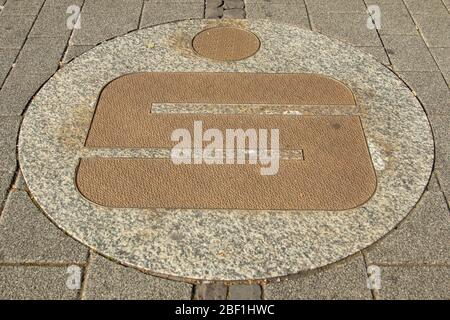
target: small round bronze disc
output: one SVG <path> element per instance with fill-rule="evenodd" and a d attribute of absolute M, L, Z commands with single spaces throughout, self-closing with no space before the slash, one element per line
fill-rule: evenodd
<path fill-rule="evenodd" d="M 256 35 L 248 31 L 233 27 L 214 27 L 202 31 L 195 36 L 192 43 L 194 51 L 201 56 L 216 60 L 227 61 L 233 61 L 242 60 L 254 55 L 260 49 L 260 41 Z"/>

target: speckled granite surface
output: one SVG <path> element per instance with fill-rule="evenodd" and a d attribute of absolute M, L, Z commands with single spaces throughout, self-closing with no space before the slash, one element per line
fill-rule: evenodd
<path fill-rule="evenodd" d="M 266 21 L 238 21 L 191 20 L 162 25 L 132 33 L 104 43 L 74 60 L 55 74 L 40 91 L 30 105 L 22 125 L 19 143 L 19 158 L 24 177 L 35 200 L 55 223 L 72 236 L 100 253 L 125 264 L 144 269 L 154 274 L 182 279 L 210 279 L 233 280 L 268 278 L 290 274 L 335 262 L 369 245 L 384 235 L 406 216 L 419 199 L 428 181 L 433 161 L 433 144 L 431 132 L 425 113 L 409 89 L 390 71 L 370 56 L 342 43 L 297 27 Z M 375 195 L 360 208 L 338 212 L 316 211 L 293 211 L 247 212 L 239 210 L 183 210 L 107 209 L 86 201 L 78 192 L 74 183 L 75 171 L 80 158 L 97 155 L 152 155 L 161 151 L 91 150 L 83 147 L 98 95 L 105 84 L 123 74 L 142 71 L 215 72 L 306 72 L 323 74 L 342 81 L 355 95 L 377 176 L 378 186 Z M 207 26 L 230 24 L 253 31 L 261 40 L 261 48 L 256 55 L 238 62 L 216 62 L 195 55 L 190 46 L 192 37 Z"/>

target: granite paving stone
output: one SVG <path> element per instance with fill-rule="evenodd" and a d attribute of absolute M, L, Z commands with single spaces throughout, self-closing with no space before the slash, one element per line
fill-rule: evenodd
<path fill-rule="evenodd" d="M 415 15 L 413 16 L 418 27 L 423 36 L 426 43 L 429 47 L 450 47 L 450 19 L 448 15 L 436 15 L 432 16 L 426 15 Z"/>
<path fill-rule="evenodd" d="M 66 267 L 34 266 L 0 266 L 0 299 L 5 300 L 58 300 L 77 299 L 79 295 L 79 290 L 71 289 L 67 286 L 68 277 L 70 276 Z"/>
<path fill-rule="evenodd" d="M 15 49 L 1 49 L 0 47 L 0 88 L 4 81 L 12 66 L 12 65 L 16 58 L 19 52 L 19 50 Z"/>
<path fill-rule="evenodd" d="M 310 29 L 310 24 L 306 8 L 305 6 L 300 4 L 294 3 L 288 3 L 256 2 L 254 3 L 246 3 L 246 17 L 249 19 L 272 19 L 275 21 L 298 25 L 306 29 Z"/>
<path fill-rule="evenodd" d="M 29 0 L 19 1 L 7 1 L 2 12 L 2 16 L 28 15 L 33 16 L 37 15 L 43 4 L 45 0 Z"/>
<path fill-rule="evenodd" d="M 34 22 L 35 17 L 31 16 L 3 16 L 2 14 L 0 21 L 0 48 L 6 48 L 21 49 L 22 46 Z"/>
<path fill-rule="evenodd" d="M 382 46 L 381 42 L 375 29 L 371 30 L 367 27 L 367 23 L 368 15 L 363 13 L 310 13 L 310 18 L 313 31 L 314 30 L 322 33 L 330 37 L 336 38 L 340 40 L 356 46 Z"/>
<path fill-rule="evenodd" d="M 204 5 L 203 1 L 187 2 L 156 2 L 150 1 L 152 2 L 145 2 L 144 5 L 140 27 L 142 28 L 172 21 L 187 19 L 195 19 L 202 18 L 204 14 Z"/>
<path fill-rule="evenodd" d="M 236 285 L 232 285 L 229 287 L 228 298 L 230 300 L 261 300 L 262 294 L 261 290 L 261 286 L 256 284 L 249 285 L 245 284 L 240 284 Z"/>
<path fill-rule="evenodd" d="M 96 45 L 108 39 L 121 35 L 138 28 L 139 21 L 142 7 L 142 0 L 117 1 L 107 0 L 86 0 L 81 12 L 81 29 L 74 29 L 73 38 L 70 44 L 79 45 Z"/>
<path fill-rule="evenodd" d="M 422 300 L 435 299 L 450 300 L 450 266 L 381 266 L 381 289 L 378 296 L 379 299 L 388 300 Z"/>
<path fill-rule="evenodd" d="M 444 14 L 444 15 L 448 14 L 447 8 L 445 7 L 444 3 L 440 0 L 404 0 L 405 3 L 411 13 L 416 14 Z"/>
<path fill-rule="evenodd" d="M 77 57 L 87 51 L 93 48 L 95 46 L 69 46 L 66 51 L 62 61 L 63 63 L 67 63 L 73 59 Z"/>
<path fill-rule="evenodd" d="M 16 61 L 14 72 L 24 74 L 45 74 L 49 77 L 55 73 L 59 66 L 67 43 L 67 37 L 61 37 L 59 38 L 28 38 Z"/>
<path fill-rule="evenodd" d="M 383 35 L 382 38 L 384 45 L 393 65 L 394 70 L 403 71 L 437 71 L 438 68 L 427 47 L 419 35 L 410 36 L 408 35 Z"/>
<path fill-rule="evenodd" d="M 446 83 L 441 73 L 437 71 L 437 72 L 403 72 L 398 72 L 402 78 L 416 93 L 418 97 L 424 105 L 425 109 L 429 115 L 433 114 L 448 115 L 450 114 L 450 92 Z"/>
<path fill-rule="evenodd" d="M 83 293 L 83 299 L 91 300 L 106 299 L 128 299 L 133 300 L 137 299 L 156 300 L 162 299 L 167 300 L 186 300 L 191 298 L 192 292 L 192 285 L 186 283 L 168 280 L 145 274 L 135 269 L 123 266 L 111 261 L 92 252 L 87 272 L 85 289 Z"/>
<path fill-rule="evenodd" d="M 13 68 L 4 83 L 0 91 L 0 115 L 21 115 L 26 106 L 30 100 L 42 85 L 49 77 L 49 75 L 44 73 L 36 74 L 26 74 L 19 72 Z"/>
<path fill-rule="evenodd" d="M 200 284 L 195 286 L 194 296 L 194 300 L 226 300 L 227 296 L 228 288 L 225 284 L 221 283 L 210 283 L 206 284 Z"/>
<path fill-rule="evenodd" d="M 331 299 L 362 299 L 367 300 L 372 299 L 371 291 L 367 287 L 367 274 L 365 264 L 361 254 L 357 254 L 337 263 L 318 269 L 301 273 L 279 282 L 269 282 L 265 287 L 265 299 L 271 300 L 275 300 L 322 299 L 326 300 Z"/>
<path fill-rule="evenodd" d="M 9 195 L 2 214 L 0 218 L 0 239 L 2 256 L 0 262 L 17 263 L 29 263 L 33 262 L 56 263 L 86 263 L 88 249 L 56 227 L 30 199 L 27 193 L 23 191 L 14 191 Z"/>
<path fill-rule="evenodd" d="M 450 250 L 447 249 L 450 242 L 450 217 L 445 199 L 442 193 L 438 191 L 429 191 L 424 193 L 420 201 L 409 215 L 401 222 L 399 226 L 381 240 L 364 250 L 368 264 L 450 264 Z"/>
<path fill-rule="evenodd" d="M 417 29 L 415 24 L 411 16 L 406 7 L 402 1 L 382 0 L 367 0 L 365 1 L 368 6 L 373 5 L 379 6 L 381 13 L 381 27 L 378 32 L 381 34 L 393 34 L 414 35 L 418 35 Z"/>

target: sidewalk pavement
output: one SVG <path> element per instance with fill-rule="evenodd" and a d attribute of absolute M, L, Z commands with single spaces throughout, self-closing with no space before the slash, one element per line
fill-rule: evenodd
<path fill-rule="evenodd" d="M 450 299 L 450 156 L 450 89 L 450 0 L 444 0 L 273 0 L 206 0 L 86 0 L 0 0 L 0 271 L 0 299 L 282 299 Z M 214 19 L 235 18 L 257 19 L 262 18 L 294 24 L 339 39 L 371 54 L 382 63 L 391 68 L 414 90 L 425 109 L 433 129 L 436 151 L 435 167 L 428 188 L 415 208 L 399 226 L 378 242 L 358 253 L 332 265 L 267 283 L 237 284 L 222 283 L 204 284 L 178 282 L 159 278 L 122 266 L 95 253 L 62 232 L 43 215 L 31 199 L 19 168 L 16 156 L 17 135 L 28 102 L 48 78 L 70 60 L 106 40 L 137 29 L 171 21 L 206 18 Z M 380 290 L 367 290 L 367 268 L 370 264 L 381 268 L 382 286 Z M 381 10 L 381 29 L 369 29 L 367 7 L 376 4 Z M 70 30 L 65 23 L 80 8 L 82 28 Z M 78 287 L 76 278 L 79 274 L 81 281 Z"/>

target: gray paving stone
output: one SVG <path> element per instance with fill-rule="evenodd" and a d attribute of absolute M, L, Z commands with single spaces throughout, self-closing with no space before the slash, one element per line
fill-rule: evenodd
<path fill-rule="evenodd" d="M 419 35 L 382 35 L 382 38 L 384 45 L 393 65 L 394 70 L 401 71 L 437 71 L 438 68 L 434 60 L 427 47 Z"/>
<path fill-rule="evenodd" d="M 19 50 L 15 49 L 0 49 L 0 88 L 6 77 L 9 71 L 19 52 Z"/>
<path fill-rule="evenodd" d="M 2 170 L 6 170 L 10 171 L 11 168 L 15 168 L 16 164 L 16 150 L 17 136 L 21 120 L 21 117 L 0 117 L 0 167 Z"/>
<path fill-rule="evenodd" d="M 108 39 L 125 34 L 130 31 L 138 28 L 139 21 L 142 7 L 142 0 L 119 1 L 105 0 L 86 0 L 81 12 L 80 18 L 81 24 L 81 29 L 74 29 L 72 44 L 77 45 L 96 45 Z"/>
<path fill-rule="evenodd" d="M 398 72 L 404 81 L 416 92 L 418 97 L 422 102 L 428 114 L 430 115 L 434 114 L 439 115 L 450 115 L 450 93 L 447 85 L 441 73 L 439 72 Z"/>
<path fill-rule="evenodd" d="M 361 254 L 357 254 L 344 260 L 326 267 L 302 273 L 289 279 L 278 282 L 270 282 L 265 287 L 265 299 L 283 299 L 287 300 L 308 299 L 372 299 L 371 291 L 367 287 L 367 273 L 363 258 Z"/>
<path fill-rule="evenodd" d="M 448 86 L 450 87 L 450 70 L 441 70 L 441 72 Z"/>
<path fill-rule="evenodd" d="M 450 252 L 448 245 L 450 242 L 450 217 L 446 202 L 442 193 L 437 191 L 429 191 L 424 194 L 419 202 L 409 215 L 401 222 L 399 226 L 381 240 L 364 250 L 368 264 L 450 264 Z"/>
<path fill-rule="evenodd" d="M 41 11 L 29 35 L 31 37 L 67 37 L 71 34 L 72 30 L 67 27 L 67 19 L 71 16 L 66 12 L 68 7 L 64 5 L 51 6 L 46 4 Z"/>
<path fill-rule="evenodd" d="M 142 6 L 142 0 L 84 0 L 83 10 L 85 9 L 91 12 L 104 10 L 108 10 L 118 12 L 124 12 L 131 7 L 134 7 L 139 4 Z M 148 0 L 146 1 L 152 1 Z"/>
<path fill-rule="evenodd" d="M 0 48 L 6 48 L 21 49 L 22 46 L 34 22 L 35 17 L 31 16 L 3 16 L 2 14 L 0 21 Z"/>
<path fill-rule="evenodd" d="M 24 191 L 28 190 L 28 188 L 26 184 L 25 180 L 21 171 L 22 170 L 18 170 L 17 177 L 16 175 L 14 183 L 12 187 L 12 188 L 16 190 L 24 190 Z"/>
<path fill-rule="evenodd" d="M 4 83 L 0 91 L 0 115 L 21 115 L 26 106 L 30 100 L 38 90 L 45 82 L 49 78 L 49 74 L 24 74 L 18 71 L 13 68 Z"/>
<path fill-rule="evenodd" d="M 221 17 L 228 19 L 243 19 L 246 17 L 245 10 L 243 9 L 229 9 L 223 11 L 223 16 Z"/>
<path fill-rule="evenodd" d="M 332 12 L 343 13 L 356 12 L 361 13 L 366 12 L 366 7 L 363 0 L 336 0 L 332 1 L 326 0 L 305 0 L 307 6 L 310 13 L 319 13 Z"/>
<path fill-rule="evenodd" d="M 334 38 L 340 39 L 340 40 L 356 46 L 380 46 L 382 45 L 377 33 L 376 30 L 370 30 L 367 26 L 368 15 L 363 13 L 317 13 L 312 14 L 310 13 L 311 24 L 314 31 L 317 31 Z"/>
<path fill-rule="evenodd" d="M 444 5 L 448 8 L 446 9 L 450 11 L 450 0 L 442 0 L 444 4 Z"/>
<path fill-rule="evenodd" d="M 77 57 L 87 51 L 93 48 L 95 46 L 70 46 L 68 47 L 63 59 L 63 63 L 67 63 L 73 59 Z"/>
<path fill-rule="evenodd" d="M 450 165 L 449 163 L 446 170 L 445 168 L 436 169 L 436 175 L 439 182 L 440 187 L 442 190 L 446 198 L 447 204 L 450 208 L 450 170 L 449 172 L 448 168 Z"/>
<path fill-rule="evenodd" d="M 72 5 L 76 5 L 80 7 L 82 6 L 85 0 L 46 0 L 43 8 L 49 7 L 52 6 L 61 6 L 66 8 Z"/>
<path fill-rule="evenodd" d="M 413 300 L 436 299 L 441 299 L 450 300 L 450 267 L 424 266 L 383 266 L 381 269 L 381 290 L 379 290 L 379 298 L 386 300 Z"/>
<path fill-rule="evenodd" d="M 261 286 L 259 285 L 253 284 L 255 285 L 249 285 L 242 284 L 238 285 L 231 285 L 229 288 L 228 299 L 231 300 L 261 300 L 262 295 Z"/>
<path fill-rule="evenodd" d="M 406 5 L 411 13 L 424 14 L 448 14 L 447 8 L 445 7 L 444 3 L 440 0 L 404 0 Z"/>
<path fill-rule="evenodd" d="M 243 9 L 245 5 L 243 0 L 224 0 L 223 5 L 224 9 L 228 10 L 229 9 Z"/>
<path fill-rule="evenodd" d="M 22 117 L 0 117 L 0 206 L 6 198 L 7 193 L 10 188 L 15 172 L 17 164 L 16 161 L 16 149 L 17 135 Z M 0 250 L 1 252 L 1 245 Z"/>
<path fill-rule="evenodd" d="M 310 24 L 306 8 L 303 6 L 296 3 L 282 3 L 260 2 L 258 3 L 246 3 L 246 17 L 249 19 L 271 19 L 275 21 L 283 22 L 300 26 L 306 29 L 310 29 Z"/>
<path fill-rule="evenodd" d="M 19 1 L 15 0 L 17 1 L 7 1 L 2 12 L 2 16 L 10 15 L 29 15 L 33 16 L 37 15 L 39 11 L 45 0 L 27 0 Z"/>
<path fill-rule="evenodd" d="M 447 31 L 450 30 L 450 20 L 449 15 L 437 15 L 433 16 L 425 15 L 415 15 L 414 17 L 415 21 L 419 28 L 423 36 L 426 43 L 429 47 L 450 47 L 450 32 Z"/>
<path fill-rule="evenodd" d="M 450 157 L 449 159 L 450 151 L 450 145 L 449 141 L 450 131 L 450 115 L 430 115 L 429 118 L 432 128 L 434 136 L 435 144 L 435 169 L 438 171 L 448 171 L 448 168 L 450 168 Z"/>
<path fill-rule="evenodd" d="M 0 299 L 5 300 L 50 300 L 48 299 L 56 300 L 77 299 L 79 295 L 79 290 L 69 289 L 66 283 L 68 278 L 67 267 L 31 266 L 0 266 Z"/>
<path fill-rule="evenodd" d="M 25 191 L 12 191 L 9 196 L 2 214 L 0 217 L 0 230 L 1 256 L 0 261 L 11 263 L 35 262 L 54 263 L 86 263 L 88 248 L 68 236 L 47 219 L 44 215 L 34 204 Z"/>
<path fill-rule="evenodd" d="M 96 254 L 92 254 L 90 263 L 87 270 L 85 290 L 83 294 L 83 299 L 93 300 L 102 299 L 128 299 L 132 300 L 136 299 L 161 300 L 183 300 L 191 298 L 192 290 L 192 285 L 181 282 L 172 281 L 145 274 L 135 269 L 126 267 L 106 259 Z"/>
<path fill-rule="evenodd" d="M 380 62 L 385 65 L 390 65 L 390 62 L 385 50 L 383 47 L 357 47 L 357 48 L 370 54 Z"/>
<path fill-rule="evenodd" d="M 418 35 L 417 29 L 415 24 L 403 1 L 381 0 L 366 0 L 366 5 L 378 5 L 381 11 L 381 27 L 379 30 L 379 34 L 397 34 L 414 35 Z"/>
<path fill-rule="evenodd" d="M 430 50 L 439 67 L 440 71 L 450 71 L 450 47 L 446 47 L 448 48 L 431 48 Z"/>
<path fill-rule="evenodd" d="M 223 5 L 224 1 L 225 0 L 205 0 L 205 5 L 206 9 L 208 7 L 218 7 Z"/>
<path fill-rule="evenodd" d="M 54 74 L 59 67 L 67 42 L 68 38 L 28 38 L 16 61 L 15 71 L 24 74 L 45 74 L 49 77 Z"/>
<path fill-rule="evenodd" d="M 437 191 L 437 192 L 441 191 L 439 184 L 438 179 L 436 175 L 436 172 L 434 171 L 431 176 L 429 182 L 427 186 L 427 191 Z"/>
<path fill-rule="evenodd" d="M 11 169 L 2 169 L 4 168 L 0 169 L 0 206 L 3 204 L 6 198 L 8 190 L 10 189 L 15 172 L 15 170 L 10 168 Z M 1 250 L 0 252 L 0 257 L 1 255 Z"/>
<path fill-rule="evenodd" d="M 226 300 L 227 297 L 228 287 L 222 283 L 210 283 L 208 284 L 200 284 L 195 286 L 194 299 L 195 300 Z"/>
<path fill-rule="evenodd" d="M 192 3 L 164 2 L 145 2 L 142 15 L 140 27 L 142 28 L 172 21 L 187 19 L 196 19 L 203 18 L 204 12 L 204 3 L 197 1 Z"/>
<path fill-rule="evenodd" d="M 224 10 L 222 5 L 219 7 L 206 7 L 205 10 L 205 18 L 208 19 L 213 19 L 222 18 Z"/>

